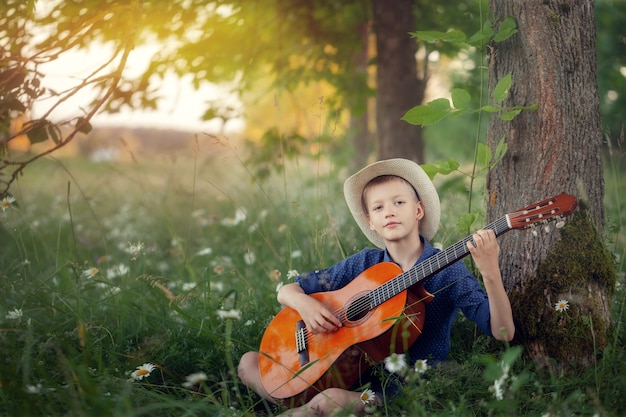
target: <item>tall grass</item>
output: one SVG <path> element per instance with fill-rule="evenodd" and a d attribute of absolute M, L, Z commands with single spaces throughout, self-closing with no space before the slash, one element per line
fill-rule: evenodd
<path fill-rule="evenodd" d="M 270 415 L 277 413 L 239 383 L 234 369 L 242 352 L 257 349 L 263 331 L 279 307 L 275 299 L 277 285 L 288 282 L 289 270 L 305 271 L 327 266 L 367 245 L 347 212 L 340 189 L 340 170 L 331 159 L 319 158 L 284 162 L 282 173 L 261 182 L 235 152 L 214 154 L 203 143 L 178 159 L 139 158 L 134 162 L 92 162 L 77 158 L 51 158 L 35 164 L 12 190 L 18 201 L 1 213 L 0 290 L 0 416 L 74 416 L 97 415 L 130 416 L 237 416 Z M 608 238 L 619 260 L 621 286 L 613 303 L 615 330 L 610 348 L 594 369 L 582 370 L 574 380 L 539 372 L 515 348 L 507 349 L 475 334 L 472 326 L 461 318 L 456 324 L 450 362 L 421 376 L 412 375 L 402 395 L 373 413 L 380 416 L 413 415 L 602 415 L 623 415 L 626 410 L 626 364 L 623 349 L 624 331 L 624 218 L 619 197 L 624 185 L 617 170 L 607 177 Z M 132 372 L 147 362 L 156 368 L 141 379 L 132 378 Z M 444 211 L 449 222 L 465 208 L 445 204 Z M 457 239 L 451 226 L 443 234 L 444 245 Z M 500 384 L 502 396 L 496 398 L 495 385 Z"/>

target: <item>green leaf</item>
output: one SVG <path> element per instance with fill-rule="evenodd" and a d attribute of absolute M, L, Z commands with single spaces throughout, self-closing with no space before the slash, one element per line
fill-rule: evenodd
<path fill-rule="evenodd" d="M 522 110 L 520 109 L 517 109 L 509 111 L 500 114 L 500 119 L 504 120 L 509 121 L 515 118 Z"/>
<path fill-rule="evenodd" d="M 500 25 L 499 31 L 495 34 L 493 38 L 494 42 L 500 42 L 505 40 L 509 38 L 517 32 L 517 26 L 515 20 L 511 16 L 507 16 Z"/>
<path fill-rule="evenodd" d="M 472 45 L 472 46 L 481 47 L 490 42 L 494 32 L 490 21 L 487 21 L 483 26 L 483 28 L 477 32 L 468 39 L 468 43 Z"/>
<path fill-rule="evenodd" d="M 439 173 L 443 175 L 447 175 L 454 171 L 458 169 L 460 165 L 458 161 L 454 159 L 450 158 L 448 160 L 444 161 L 437 161 L 438 166 L 437 167 Z"/>
<path fill-rule="evenodd" d="M 431 164 L 422 164 L 421 166 L 431 180 L 433 180 L 436 175 L 439 171 L 438 171 L 437 167 Z"/>
<path fill-rule="evenodd" d="M 78 130 L 78 131 L 82 133 L 87 134 L 91 132 L 93 128 L 91 124 L 83 117 L 78 117 L 80 118 L 77 118 L 75 126 Z"/>
<path fill-rule="evenodd" d="M 490 113 L 495 113 L 500 111 L 503 109 L 500 107 L 498 107 L 490 105 L 485 105 L 478 110 L 483 111 Z"/>
<path fill-rule="evenodd" d="M 414 125 L 428 126 L 434 124 L 448 116 L 451 110 L 449 100 L 444 98 L 440 98 L 432 101 L 424 105 L 419 105 L 414 107 L 408 111 L 406 113 L 402 118 L 402 120 Z"/>
<path fill-rule="evenodd" d="M 457 231 L 464 234 L 470 232 L 468 231 L 472 230 L 472 226 L 475 222 L 477 218 L 476 214 L 472 213 L 468 213 L 463 215 L 457 220 L 456 228 L 457 226 Z"/>
<path fill-rule="evenodd" d="M 499 103 L 503 101 L 507 98 L 509 90 L 511 86 L 512 82 L 512 77 L 511 72 L 499 80 L 494 89 L 493 95 L 495 103 Z"/>
<path fill-rule="evenodd" d="M 460 110 L 465 110 L 469 109 L 471 102 L 471 96 L 467 90 L 457 88 L 453 88 L 451 92 L 452 103 L 453 103 L 455 109 Z"/>
<path fill-rule="evenodd" d="M 488 167 L 492 157 L 492 153 L 490 148 L 486 145 L 482 143 L 478 143 L 477 152 L 477 164 L 482 165 L 480 166 Z"/>
<path fill-rule="evenodd" d="M 502 136 L 496 148 L 494 162 L 493 160 L 493 165 L 497 164 L 504 156 L 506 153 L 508 149 L 508 145 L 505 140 L 505 136 Z"/>
<path fill-rule="evenodd" d="M 429 42 L 435 42 L 439 41 L 448 42 L 464 42 L 467 38 L 466 34 L 459 30 L 451 30 L 447 32 L 435 31 L 418 31 L 411 33 L 412 37 L 421 39 L 422 41 Z"/>
<path fill-rule="evenodd" d="M 517 345 L 507 349 L 502 355 L 502 359 L 501 359 L 503 363 L 510 366 L 511 365 L 521 356 L 523 349 L 521 346 Z"/>
<path fill-rule="evenodd" d="M 26 133 L 28 138 L 32 144 L 39 143 L 46 141 L 49 137 L 48 128 L 51 123 L 46 120 L 41 120 L 37 119 L 29 122 L 24 125 L 24 129 L 28 131 Z"/>

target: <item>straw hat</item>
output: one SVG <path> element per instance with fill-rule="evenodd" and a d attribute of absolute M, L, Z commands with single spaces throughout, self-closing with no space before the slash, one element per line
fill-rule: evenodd
<path fill-rule="evenodd" d="M 385 248 L 384 240 L 374 231 L 370 230 L 368 219 L 362 208 L 362 195 L 364 187 L 373 179 L 380 176 L 391 175 L 401 177 L 410 183 L 416 190 L 425 208 L 425 214 L 420 223 L 420 233 L 429 241 L 433 238 L 437 231 L 440 219 L 440 201 L 436 190 L 431 180 L 422 168 L 416 163 L 410 160 L 402 159 L 390 159 L 376 162 L 369 165 L 347 179 L 344 184 L 344 195 L 350 211 L 362 231 L 371 242 L 380 248 Z"/>

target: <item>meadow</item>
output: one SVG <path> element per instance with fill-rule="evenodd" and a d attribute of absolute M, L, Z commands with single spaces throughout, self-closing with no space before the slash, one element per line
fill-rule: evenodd
<path fill-rule="evenodd" d="M 368 245 L 348 213 L 340 189 L 347 170 L 328 157 L 301 157 L 277 162 L 281 170 L 262 180 L 234 149 L 225 149 L 200 141 L 195 148 L 172 156 L 137 157 L 126 161 L 95 161 L 75 156 L 50 157 L 33 164 L 11 190 L 16 199 L 0 211 L 0 416 L 232 416 L 277 415 L 278 409 L 261 401 L 237 381 L 236 366 L 241 353 L 258 348 L 263 331 L 278 309 L 276 290 L 296 273 L 327 266 Z M 626 414 L 626 379 L 624 270 L 624 215 L 620 197 L 625 191 L 618 160 L 607 161 L 607 242 L 618 262 L 618 287 L 613 304 L 614 329 L 609 347 L 595 367 L 568 376 L 539 370 L 523 355 L 521 347 L 498 345 L 475 333 L 473 326 L 460 318 L 455 325 L 450 363 L 407 375 L 408 383 L 399 397 L 371 413 L 376 416 L 465 416 L 488 415 L 529 416 L 618 416 Z M 437 238 L 444 248 L 462 237 L 453 226 L 465 208 L 467 196 L 456 187 L 444 187 L 442 228 Z"/>

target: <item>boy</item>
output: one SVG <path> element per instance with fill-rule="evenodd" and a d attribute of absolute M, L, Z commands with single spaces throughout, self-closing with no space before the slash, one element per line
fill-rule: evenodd
<path fill-rule="evenodd" d="M 403 159 L 390 159 L 371 164 L 347 179 L 344 184 L 344 195 L 351 213 L 363 232 L 378 249 L 366 249 L 343 260 L 328 269 L 300 275 L 294 283 L 283 286 L 277 296 L 279 302 L 297 311 L 310 333 L 334 332 L 342 325 L 336 316 L 320 302 L 307 294 L 342 288 L 369 267 L 381 262 L 395 262 L 404 272 L 438 252 L 429 242 L 437 231 L 440 215 L 440 205 L 437 191 L 427 175 L 417 163 Z M 460 260 L 426 280 L 422 286 L 436 297 L 426 305 L 425 321 L 421 335 L 407 352 L 411 365 L 420 359 L 438 362 L 446 359 L 449 350 L 451 326 L 459 309 L 485 333 L 499 340 L 512 340 L 515 331 L 510 303 L 504 288 L 498 262 L 499 248 L 494 232 L 490 230 L 482 230 L 473 235 L 473 244 L 468 241 L 468 248 L 483 279 L 486 293 Z M 362 415 L 367 405 L 360 393 L 337 388 L 329 388 L 314 396 L 306 405 L 287 411 L 288 416 L 328 416 L 336 409 L 347 409 L 357 415 Z M 274 401 L 262 386 L 258 366 L 258 352 L 248 352 L 242 356 L 238 370 L 241 381 L 267 400 Z M 376 393 L 373 398 L 376 404 L 381 404 L 380 386 L 371 381 Z"/>

